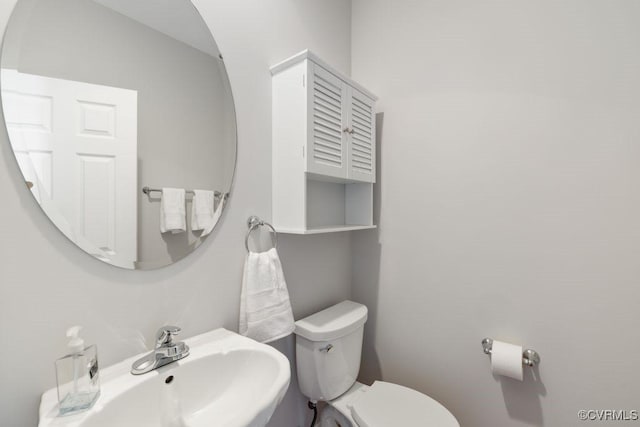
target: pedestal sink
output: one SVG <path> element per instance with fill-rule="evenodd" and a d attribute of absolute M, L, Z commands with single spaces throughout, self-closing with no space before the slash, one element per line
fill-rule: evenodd
<path fill-rule="evenodd" d="M 275 349 L 224 329 L 219 329 L 185 340 L 191 351 L 188 357 L 143 375 L 135 376 L 130 373 L 131 365 L 139 356 L 133 357 L 101 371 L 101 395 L 93 408 L 83 413 L 62 417 L 58 416 L 57 397 L 55 388 L 42 395 L 39 427 L 148 427 L 226 427 L 265 426 L 287 390 L 290 379 L 290 368 L 287 358 Z"/>

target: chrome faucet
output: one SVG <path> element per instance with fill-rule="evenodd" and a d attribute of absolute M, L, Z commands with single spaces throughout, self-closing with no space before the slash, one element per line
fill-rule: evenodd
<path fill-rule="evenodd" d="M 189 347 L 183 342 L 174 342 L 172 338 L 180 333 L 181 328 L 176 326 L 163 326 L 156 332 L 156 341 L 155 350 L 151 352 L 147 355 L 135 361 L 132 366 L 131 373 L 134 375 L 140 375 L 151 371 L 163 366 L 181 359 L 189 355 Z"/>

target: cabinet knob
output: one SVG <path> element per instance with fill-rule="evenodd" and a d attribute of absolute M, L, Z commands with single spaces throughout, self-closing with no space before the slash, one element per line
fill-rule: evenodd
<path fill-rule="evenodd" d="M 347 127 L 343 129 L 343 132 L 353 135 L 355 132 L 354 130 L 349 128 L 350 127 Z"/>

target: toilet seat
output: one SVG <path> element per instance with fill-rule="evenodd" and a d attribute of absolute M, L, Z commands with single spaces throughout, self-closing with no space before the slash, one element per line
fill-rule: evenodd
<path fill-rule="evenodd" d="M 376 381 L 373 385 L 364 392 L 350 407 L 352 416 L 357 423 L 359 427 L 387 427 L 396 425 L 409 426 L 459 427 L 457 420 L 445 407 L 435 400 L 428 396 L 415 390 L 395 384 L 380 381 Z"/>

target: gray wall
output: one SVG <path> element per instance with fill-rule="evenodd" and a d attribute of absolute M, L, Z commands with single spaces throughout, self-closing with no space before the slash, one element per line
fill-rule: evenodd
<path fill-rule="evenodd" d="M 640 286 L 640 140 L 640 3 L 626 0 L 506 1 L 443 0 L 433 1 L 353 0 L 353 77 L 381 97 L 381 174 L 377 190 L 379 230 L 353 235 L 353 297 L 371 308 L 365 341 L 362 379 L 382 378 L 411 386 L 438 399 L 454 413 L 463 426 L 490 427 L 584 425 L 576 419 L 578 409 L 638 409 L 640 378 L 637 368 Z M 520 343 L 538 350 L 543 358 L 536 379 L 529 373 L 523 383 L 491 376 L 489 358 L 481 352 L 480 340 L 486 336 Z"/>
<path fill-rule="evenodd" d="M 22 72 L 135 90 L 138 94 L 138 183 L 131 183 L 137 188 L 138 204 L 138 258 L 140 266 L 165 265 L 183 257 L 200 244 L 199 233 L 160 234 L 159 229 L 159 193 L 150 198 L 140 192 L 142 186 L 193 188 L 226 191 L 234 163 L 224 162 L 233 156 L 231 131 L 236 128 L 233 121 L 225 120 L 231 101 L 225 86 L 224 70 L 220 67 L 219 60 L 98 4 L 88 0 L 59 0 L 55 2 L 26 0 L 21 5 L 20 17 L 7 33 L 8 48 L 3 56 L 3 67 L 15 67 Z M 194 10 L 193 25 L 204 25 Z M 188 219 L 191 206 L 188 201 Z"/>
<path fill-rule="evenodd" d="M 343 71 L 348 72 L 350 67 L 350 4 L 341 0 L 273 0 L 266 2 L 255 0 L 198 0 L 196 4 L 212 29 L 227 66 L 236 102 L 239 138 L 238 166 L 231 200 L 220 225 L 194 254 L 172 266 L 154 271 L 123 271 L 97 261 L 80 251 L 50 224 L 24 186 L 4 130 L 0 133 L 0 192 L 3 196 L 0 227 L 0 340 L 12 350 L 4 353 L 0 371 L 0 411 L 3 415 L 2 426 L 17 427 L 35 425 L 40 392 L 55 385 L 53 360 L 66 352 L 65 329 L 74 324 L 84 325 L 85 339 L 98 344 L 102 366 L 106 366 L 148 349 L 157 326 L 174 323 L 182 326 L 186 337 L 221 326 L 236 331 L 247 216 L 257 214 L 269 219 L 271 208 L 270 176 L 271 94 L 269 65 L 308 47 Z M 350 296 L 351 264 L 350 235 L 342 233 L 322 236 L 280 236 L 279 247 L 296 317 L 303 316 Z M 303 425 L 302 416 L 309 412 L 294 384 L 270 425 L 282 427 Z M 0 31 L 4 30 L 15 0 L 0 1 Z M 293 340 L 289 337 L 276 344 L 291 357 Z"/>

